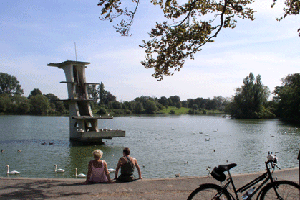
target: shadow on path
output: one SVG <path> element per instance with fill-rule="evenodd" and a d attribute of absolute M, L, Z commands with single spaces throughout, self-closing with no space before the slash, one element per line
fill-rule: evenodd
<path fill-rule="evenodd" d="M 3 199 L 45 199 L 61 197 L 66 197 L 71 196 L 76 198 L 76 196 L 85 195 L 89 194 L 89 193 L 83 190 L 82 192 L 80 188 L 78 188 L 78 192 L 75 187 L 74 189 L 75 190 L 64 190 L 66 186 L 67 187 L 74 187 L 82 186 L 82 183 L 63 183 L 59 181 L 36 180 L 38 181 L 22 182 L 18 182 L 14 185 L 11 180 L 6 182 L 11 182 L 6 185 L 1 187 L 1 191 L 0 198 Z"/>

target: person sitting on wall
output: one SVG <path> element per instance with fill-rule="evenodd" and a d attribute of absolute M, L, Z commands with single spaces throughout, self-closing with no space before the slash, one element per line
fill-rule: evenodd
<path fill-rule="evenodd" d="M 141 171 L 136 159 L 132 157 L 128 156 L 130 155 L 130 149 L 127 147 L 125 147 L 123 151 L 123 157 L 120 158 L 117 164 L 117 167 L 115 173 L 115 179 L 120 182 L 128 182 L 132 181 L 137 180 L 134 175 L 134 170 L 136 166 L 140 180 L 141 179 L 142 179 Z M 117 178 L 120 167 L 121 169 L 121 173 L 119 177 L 118 176 Z"/>
<path fill-rule="evenodd" d="M 94 157 L 94 160 L 89 161 L 88 168 L 87 178 L 85 183 L 103 183 L 107 182 L 111 183 L 110 175 L 107 168 L 107 162 L 106 164 L 105 160 L 101 160 L 103 153 L 101 150 L 94 150 L 92 153 Z"/>

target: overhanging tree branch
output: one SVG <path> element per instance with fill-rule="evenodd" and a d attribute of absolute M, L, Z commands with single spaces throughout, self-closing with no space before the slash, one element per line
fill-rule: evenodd
<path fill-rule="evenodd" d="M 213 42 L 213 38 L 217 36 L 223 28 L 234 28 L 236 25 L 235 17 L 253 19 L 253 10 L 249 8 L 245 7 L 253 2 L 253 0 L 189 0 L 189 2 L 182 5 L 179 5 L 177 0 L 149 0 L 153 5 L 159 5 L 162 10 L 167 21 L 160 23 L 156 23 L 156 25 L 149 34 L 151 40 L 147 41 L 143 40 L 143 44 L 139 46 L 144 48 L 146 53 L 145 60 L 140 63 L 146 68 L 153 68 L 155 72 L 152 76 L 160 80 L 165 76 L 169 76 L 173 75 L 174 71 L 180 71 L 184 64 L 187 58 L 193 59 L 196 52 L 201 51 L 201 47 L 208 42 Z M 123 17 L 120 23 L 115 26 L 117 32 L 124 36 L 129 35 L 130 29 L 139 4 L 139 0 L 132 0 L 133 4 L 132 9 L 123 5 L 124 0 L 100 0 L 98 6 L 102 6 L 102 15 L 105 16 L 103 19 L 113 20 L 117 17 Z M 220 19 L 220 23 L 216 23 L 216 19 Z M 172 20 L 177 22 L 167 23 Z M 211 18 L 205 17 L 203 21 L 203 16 L 207 16 Z M 214 13 L 215 17 L 211 17 Z"/>

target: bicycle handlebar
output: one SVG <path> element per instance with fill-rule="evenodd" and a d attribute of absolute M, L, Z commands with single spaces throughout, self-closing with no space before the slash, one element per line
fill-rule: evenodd
<path fill-rule="evenodd" d="M 277 163 L 277 159 L 276 155 L 271 154 L 273 153 L 268 152 L 268 157 L 267 155 L 268 162 L 270 162 Z"/>
<path fill-rule="evenodd" d="M 274 156 L 271 151 L 271 154 L 269 151 L 268 154 L 267 158 L 268 160 L 267 159 L 266 164 L 269 164 L 270 163 L 273 169 L 276 167 L 279 169 L 282 169 L 278 166 L 277 161 L 278 163 L 278 159 L 275 154 Z"/>

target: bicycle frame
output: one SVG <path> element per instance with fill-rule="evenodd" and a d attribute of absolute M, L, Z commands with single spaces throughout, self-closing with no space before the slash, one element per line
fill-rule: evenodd
<path fill-rule="evenodd" d="M 235 194 L 235 199 L 238 200 L 239 200 L 238 195 L 238 193 L 242 193 L 247 191 L 247 190 L 256 185 L 260 182 L 262 181 L 262 183 L 256 187 L 252 194 L 249 194 L 249 199 L 251 199 L 254 195 L 258 193 L 257 200 L 261 193 L 261 189 L 266 185 L 269 180 L 270 180 L 272 184 L 274 181 L 272 174 L 274 170 L 275 166 L 272 162 L 268 161 L 266 163 L 266 168 L 267 172 L 264 173 L 250 182 L 240 188 L 237 189 L 234 184 L 231 174 L 229 170 L 227 171 L 229 176 L 225 185 L 221 187 L 227 190 L 228 187 L 231 183 L 234 192 Z M 234 199 L 233 195 L 230 193 L 229 193 L 233 199 Z M 271 163 L 271 167 L 267 166 Z M 272 168 L 272 172 L 271 172 L 270 168 Z"/>

